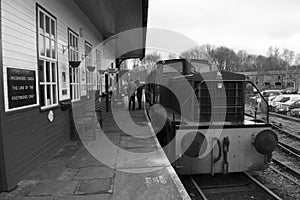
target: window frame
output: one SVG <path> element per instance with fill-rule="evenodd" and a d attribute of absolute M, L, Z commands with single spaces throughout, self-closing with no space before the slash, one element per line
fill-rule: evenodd
<path fill-rule="evenodd" d="M 72 102 L 78 101 L 81 99 L 80 90 L 81 92 L 80 77 L 80 67 L 76 68 L 72 68 L 69 64 L 69 68 L 70 86 L 70 97 Z M 71 61 L 80 61 L 79 44 L 79 34 L 78 34 L 74 31 L 72 29 L 68 28 L 68 60 Z M 73 48 L 73 46 L 71 46 L 71 37 L 73 36 L 75 37 L 75 41 L 77 41 L 77 48 L 75 44 L 75 51 Z M 76 56 L 72 57 L 73 55 L 72 56 L 73 50 Z M 72 58 L 76 57 L 75 58 L 75 59 Z M 73 43 L 74 45 L 74 40 Z M 75 77 L 74 75 L 75 73 Z"/>
<path fill-rule="evenodd" d="M 38 86 L 40 109 L 43 110 L 47 110 L 56 107 L 58 107 L 59 103 L 58 70 L 58 57 L 57 34 L 57 18 L 48 11 L 38 4 L 36 4 L 36 18 L 37 22 L 36 26 L 37 30 L 37 56 Z M 44 49 L 44 55 L 41 54 L 41 48 L 40 37 L 41 35 L 45 37 L 43 45 Z M 49 48 L 49 56 L 47 55 L 47 51 L 45 43 L 46 39 L 50 39 Z M 47 36 L 47 25 L 45 24 L 47 16 L 49 19 L 49 28 L 48 26 L 49 32 Z M 48 87 L 50 87 L 50 99 L 48 97 Z M 41 15 L 43 18 L 43 27 L 41 27 Z M 51 48 L 52 42 L 54 42 L 54 49 Z M 55 71 L 53 74 L 53 69 Z M 41 92 L 43 89 L 43 93 Z M 41 65 L 39 64 L 44 63 Z M 48 99 L 50 102 L 49 104 Z M 51 23 L 54 22 L 54 24 Z"/>
<path fill-rule="evenodd" d="M 98 49 L 96 49 L 96 65 L 97 73 L 96 71 L 97 75 L 97 91 L 98 89 L 101 94 L 102 91 L 102 78 L 103 78 L 99 71 L 97 70 L 101 70 L 101 60 L 102 52 Z"/>
<path fill-rule="evenodd" d="M 93 48 L 92 44 L 87 41 L 86 40 L 84 45 L 85 59 L 85 63 L 86 79 L 86 88 L 88 98 L 89 96 L 90 91 L 92 91 L 93 81 L 93 72 L 90 72 L 87 67 L 88 65 L 89 67 L 89 64 L 93 65 L 93 61 L 92 48 Z M 91 48 L 90 49 L 90 52 L 87 52 L 87 47 Z"/>

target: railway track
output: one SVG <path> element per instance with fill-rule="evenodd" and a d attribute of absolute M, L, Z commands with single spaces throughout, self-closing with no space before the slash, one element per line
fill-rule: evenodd
<path fill-rule="evenodd" d="M 282 169 L 291 175 L 299 179 L 300 179 L 300 171 L 295 169 L 294 168 L 289 166 L 290 165 L 284 164 L 286 163 L 275 158 L 272 158 L 272 162 L 279 166 L 280 168 L 284 168 Z"/>
<path fill-rule="evenodd" d="M 294 166 L 298 166 L 300 161 L 300 152 L 299 148 L 294 147 L 296 146 L 299 147 L 300 137 L 297 135 L 286 130 L 281 126 L 277 124 L 273 124 L 273 128 L 278 132 L 285 135 L 286 136 L 279 135 L 278 147 L 283 153 L 288 154 L 281 159 L 275 158 L 277 156 L 273 156 L 272 161 L 272 162 L 286 173 L 290 174 L 298 179 L 300 179 L 300 170 L 298 170 L 288 164 L 293 163 Z M 276 151 L 275 155 L 282 154 L 280 151 Z M 295 181 L 293 179 L 288 176 L 284 177 L 287 178 L 291 180 L 291 181 Z M 275 168 L 270 168 L 274 171 L 276 171 Z M 296 145 L 292 145 L 293 143 L 297 143 Z M 281 157 L 283 156 L 279 156 L 279 158 Z M 294 157 L 292 158 L 289 157 Z"/>
<path fill-rule="evenodd" d="M 295 134 L 289 132 L 291 131 L 284 129 L 286 128 L 282 126 L 282 125 L 275 122 L 271 122 L 273 129 L 277 130 L 279 133 L 282 133 L 286 135 L 299 141 L 300 141 L 300 136 L 299 136 Z"/>
<path fill-rule="evenodd" d="M 294 147 L 287 144 L 283 142 L 279 141 L 278 142 L 278 147 L 284 152 L 295 157 L 295 158 L 300 159 L 300 151 Z"/>
<path fill-rule="evenodd" d="M 219 174 L 214 176 L 206 175 L 201 175 L 185 176 L 181 179 L 192 199 L 214 200 L 221 199 L 225 200 L 238 199 L 249 200 L 255 199 L 274 200 L 280 200 L 281 198 L 273 192 L 251 175 L 247 173 L 236 173 L 232 174 L 226 174 L 228 175 Z"/>
<path fill-rule="evenodd" d="M 300 118 L 298 118 L 294 117 L 281 114 L 273 112 L 269 112 L 269 115 L 272 117 L 277 117 L 285 119 L 296 122 L 300 123 Z"/>

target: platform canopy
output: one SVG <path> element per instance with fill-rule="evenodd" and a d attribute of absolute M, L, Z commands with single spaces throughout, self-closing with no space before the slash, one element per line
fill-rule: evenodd
<path fill-rule="evenodd" d="M 119 33 L 133 29 L 147 27 L 148 9 L 148 0 L 74 0 L 94 25 L 102 34 L 105 40 Z M 135 46 L 137 42 L 139 46 L 143 48 L 127 52 L 125 54 L 117 52 L 120 59 L 134 58 L 138 58 L 142 59 L 145 55 L 146 33 L 145 29 L 140 29 L 140 30 L 135 39 Z M 122 41 L 117 43 L 123 43 Z"/>

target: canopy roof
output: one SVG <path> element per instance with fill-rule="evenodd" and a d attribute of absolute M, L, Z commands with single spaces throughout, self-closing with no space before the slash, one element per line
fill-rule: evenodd
<path fill-rule="evenodd" d="M 112 36 L 128 30 L 145 27 L 143 28 L 147 28 L 148 8 L 148 0 L 74 0 L 77 4 L 87 16 L 94 25 L 102 34 L 105 40 Z M 141 30 L 138 34 L 137 42 L 140 43 L 138 46 L 143 48 L 127 52 L 129 53 L 119 55 L 118 58 L 143 58 L 145 55 L 146 31 L 141 29 Z"/>

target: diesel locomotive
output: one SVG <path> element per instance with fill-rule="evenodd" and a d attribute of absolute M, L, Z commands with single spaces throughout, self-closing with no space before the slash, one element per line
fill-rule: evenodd
<path fill-rule="evenodd" d="M 224 71 L 220 71 L 207 60 L 185 59 L 171 59 L 157 62 L 154 69 L 147 77 L 145 90 L 148 107 L 147 112 L 158 139 L 165 152 L 176 171 L 180 174 L 206 174 L 225 173 L 262 170 L 266 168 L 271 160 L 272 154 L 277 145 L 278 139 L 269 122 L 267 102 L 259 92 L 258 93 L 261 97 L 261 101 L 259 104 L 251 98 L 258 91 L 253 83 L 247 80 L 245 76 L 241 74 Z"/>

